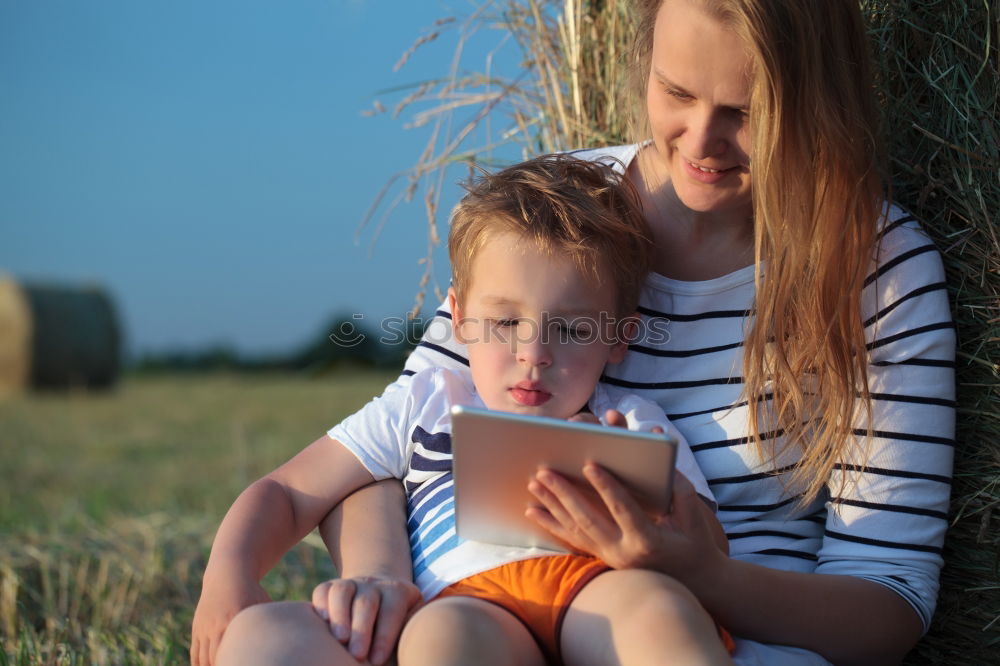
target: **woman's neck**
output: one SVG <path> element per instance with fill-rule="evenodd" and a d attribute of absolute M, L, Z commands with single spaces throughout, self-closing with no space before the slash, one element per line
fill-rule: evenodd
<path fill-rule="evenodd" d="M 750 211 L 699 212 L 687 208 L 678 198 L 669 180 L 645 176 L 638 157 L 628 166 L 627 175 L 638 191 L 642 203 L 644 215 L 653 232 L 654 242 L 653 270 L 669 278 L 688 281 L 701 281 L 723 276 L 753 263 L 753 225 Z"/>

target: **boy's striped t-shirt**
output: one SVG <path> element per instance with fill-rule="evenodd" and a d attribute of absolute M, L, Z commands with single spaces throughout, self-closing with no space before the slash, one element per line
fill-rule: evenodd
<path fill-rule="evenodd" d="M 510 562 L 552 554 L 550 550 L 492 545 L 463 539 L 456 532 L 454 489 L 452 466 L 450 409 L 454 404 L 484 408 L 468 372 L 439 368 L 429 368 L 408 379 L 404 385 L 393 387 L 329 431 L 329 435 L 350 450 L 376 479 L 398 478 L 403 480 L 408 503 L 407 512 L 414 580 L 426 599 L 432 598 L 446 586 L 472 575 Z M 625 415 L 630 429 L 649 432 L 658 427 L 678 440 L 676 468 L 685 475 L 699 494 L 712 502 L 712 494 L 681 434 L 667 421 L 659 407 L 628 392 L 613 387 L 597 386 L 589 402 L 591 412 L 603 415 L 607 409 L 616 409 Z"/>

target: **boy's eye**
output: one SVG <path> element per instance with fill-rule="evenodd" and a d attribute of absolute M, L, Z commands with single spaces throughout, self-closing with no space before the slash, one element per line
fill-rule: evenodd
<path fill-rule="evenodd" d="M 583 342 L 590 341 L 593 337 L 593 332 L 590 326 L 572 325 L 560 325 L 559 329 L 561 334 L 570 340 L 576 342 Z"/>
<path fill-rule="evenodd" d="M 501 327 L 506 327 L 517 326 L 518 320 L 514 318 L 501 318 L 499 319 L 494 319 L 493 321 L 494 325 Z"/>

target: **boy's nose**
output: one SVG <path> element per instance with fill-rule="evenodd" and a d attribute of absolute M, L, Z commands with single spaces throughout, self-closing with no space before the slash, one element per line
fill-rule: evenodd
<path fill-rule="evenodd" d="M 552 356 L 547 344 L 541 339 L 540 335 L 536 332 L 532 337 L 524 339 L 517 340 L 517 357 L 519 362 L 527 364 L 533 367 L 547 367 L 551 365 L 552 361 Z"/>

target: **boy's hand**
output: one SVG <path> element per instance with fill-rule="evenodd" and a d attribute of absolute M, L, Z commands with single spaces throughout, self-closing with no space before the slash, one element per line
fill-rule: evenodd
<path fill-rule="evenodd" d="M 385 664 L 393 652 L 405 621 L 421 605 L 423 600 L 418 588 L 412 582 L 392 578 L 373 576 L 362 576 L 353 578 L 331 580 L 320 584 L 313 590 L 312 603 L 315 610 L 324 620 L 329 622 L 331 632 L 338 641 L 345 645 L 352 656 L 359 661 L 364 661 L 367 656 L 374 666 Z"/>
<path fill-rule="evenodd" d="M 252 605 L 272 601 L 257 581 L 249 581 L 242 585 L 236 585 L 229 583 L 211 584 L 207 577 L 193 618 L 190 657 L 193 666 L 212 666 L 224 632 L 231 621 L 240 611 Z"/>

